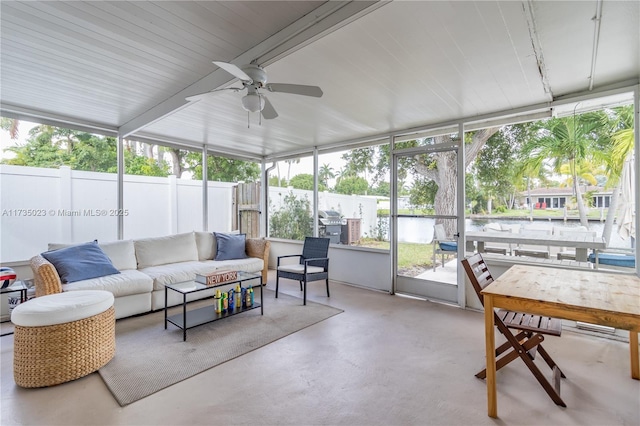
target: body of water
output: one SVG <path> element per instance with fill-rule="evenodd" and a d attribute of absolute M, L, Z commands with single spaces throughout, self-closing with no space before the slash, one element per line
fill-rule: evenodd
<path fill-rule="evenodd" d="M 400 218 L 398 225 L 399 242 L 420 243 L 427 244 L 432 242 L 435 219 L 427 218 Z M 553 226 L 572 227 L 576 227 L 580 226 L 579 221 L 556 221 L 538 220 L 534 221 L 507 219 L 503 220 L 497 219 L 465 219 L 466 231 L 481 231 L 486 224 L 491 223 L 507 224 L 511 225 L 518 224 L 523 227 L 528 226 L 551 230 Z M 611 233 L 609 247 L 628 248 L 632 247 L 630 239 L 623 240 L 617 232 L 617 225 L 614 223 Z M 596 232 L 598 236 L 602 236 L 604 229 L 604 222 L 594 221 L 589 221 L 589 230 Z"/>

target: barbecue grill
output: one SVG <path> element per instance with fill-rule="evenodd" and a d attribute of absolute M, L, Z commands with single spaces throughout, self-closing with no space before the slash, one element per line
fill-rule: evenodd
<path fill-rule="evenodd" d="M 339 212 L 331 210 L 318 210 L 319 230 L 319 237 L 330 238 L 330 243 L 339 244 L 341 239 L 341 226 L 346 221 L 341 218 Z"/>

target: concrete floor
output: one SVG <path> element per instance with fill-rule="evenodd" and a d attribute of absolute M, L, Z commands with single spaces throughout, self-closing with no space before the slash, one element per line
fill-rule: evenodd
<path fill-rule="evenodd" d="M 123 408 L 117 404 L 97 373 L 63 385 L 40 389 L 21 389 L 14 384 L 12 376 L 13 336 L 1 337 L 1 411 L 0 424 L 86 425 L 101 424 L 145 425 L 252 424 L 439 425 L 525 424 L 546 425 L 640 425 L 640 381 L 630 379 L 628 343 L 588 336 L 565 330 L 561 338 L 549 338 L 545 345 L 568 377 L 562 384 L 562 395 L 568 407 L 562 408 L 555 405 L 518 359 L 498 373 L 498 420 L 486 416 L 486 384 L 473 376 L 484 364 L 483 316 L 479 313 L 404 297 L 395 296 L 334 283 L 331 287 L 332 298 L 327 299 L 323 284 L 318 282 L 309 286 L 308 299 L 342 308 L 345 312 L 196 376 Z M 298 283 L 286 280 L 281 283 L 281 291 L 299 296 Z M 274 288 L 274 279 L 271 275 L 268 287 Z"/>

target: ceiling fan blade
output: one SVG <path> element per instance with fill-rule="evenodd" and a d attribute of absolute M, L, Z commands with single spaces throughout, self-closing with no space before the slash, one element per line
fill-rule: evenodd
<path fill-rule="evenodd" d="M 237 66 L 233 64 L 225 62 L 217 61 L 211 61 L 216 65 L 229 73 L 243 81 L 247 81 L 252 83 L 253 81 L 248 75 Z"/>
<path fill-rule="evenodd" d="M 291 84 L 275 83 L 271 83 L 266 85 L 266 89 L 272 92 L 278 92 L 294 94 L 316 97 L 320 97 L 324 94 L 320 87 L 314 86 Z"/>
<path fill-rule="evenodd" d="M 264 107 L 261 112 L 263 117 L 266 119 L 273 119 L 279 116 L 278 115 L 273 106 L 265 95 L 260 95 L 264 98 L 265 103 Z"/>
<path fill-rule="evenodd" d="M 227 90 L 231 90 L 237 92 L 244 89 L 245 88 L 241 88 L 229 87 L 230 88 L 226 88 L 218 89 L 214 90 L 200 94 L 187 97 L 184 99 L 190 102 L 198 101 L 205 98 L 223 91 Z"/>

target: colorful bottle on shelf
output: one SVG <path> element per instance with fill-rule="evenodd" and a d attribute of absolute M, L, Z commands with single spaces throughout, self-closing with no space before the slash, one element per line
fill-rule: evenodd
<path fill-rule="evenodd" d="M 214 303 L 215 313 L 221 313 L 222 311 L 222 298 L 221 293 L 219 289 L 217 289 L 215 293 L 214 299 Z"/>
<path fill-rule="evenodd" d="M 240 309 L 242 306 L 242 292 L 240 284 L 237 284 L 234 295 L 235 295 L 235 303 L 236 309 Z"/>
<path fill-rule="evenodd" d="M 251 288 L 247 288 L 244 295 L 244 303 L 247 308 L 252 306 L 251 301 L 251 293 L 252 289 Z"/>
<path fill-rule="evenodd" d="M 223 293 L 222 294 L 222 312 L 226 312 L 228 309 L 228 297 L 226 292 L 225 292 Z"/>
<path fill-rule="evenodd" d="M 254 302 L 254 291 L 252 287 L 250 290 L 250 306 L 253 306 Z"/>
<path fill-rule="evenodd" d="M 235 307 L 235 302 L 234 291 L 232 288 L 228 293 L 228 307 L 229 313 L 232 313 L 234 311 Z"/>

